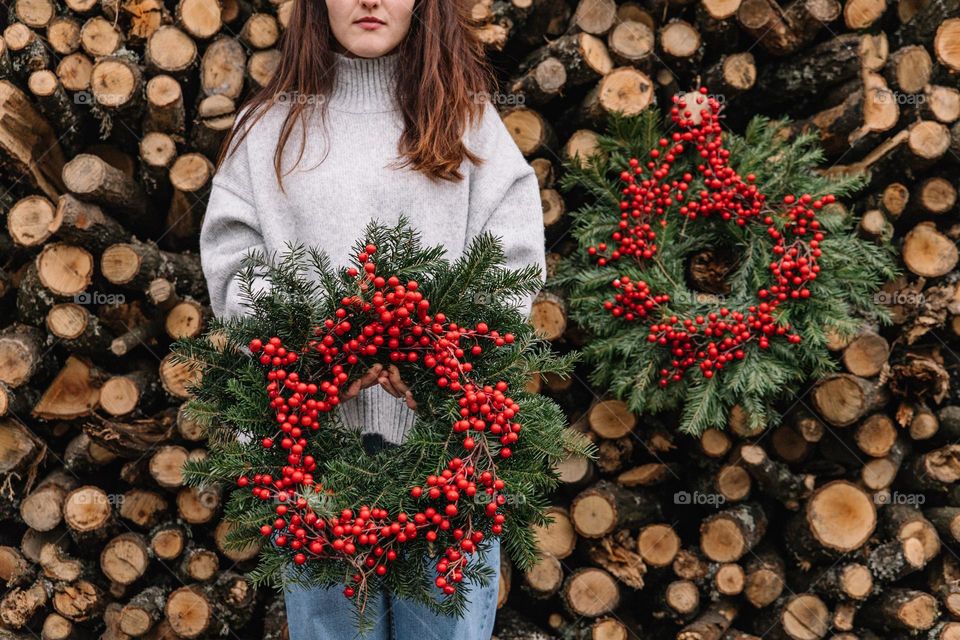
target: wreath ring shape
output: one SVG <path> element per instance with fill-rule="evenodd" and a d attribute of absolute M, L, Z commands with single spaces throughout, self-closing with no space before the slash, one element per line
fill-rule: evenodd
<path fill-rule="evenodd" d="M 649 262 L 657 252 L 657 225 L 666 225 L 664 218 L 668 210 L 693 221 L 714 216 L 742 227 L 749 224 L 766 224 L 772 252 L 768 282 L 757 291 L 755 303 L 743 311 L 720 306 L 707 313 L 689 317 L 665 316 L 659 311 L 671 300 L 668 294 L 653 291 L 645 281 L 620 275 L 610 283 L 617 293 L 603 305 L 613 316 L 627 321 L 649 323 L 647 340 L 671 351 L 671 366 L 659 370 L 660 387 L 682 380 L 685 370 L 696 364 L 707 379 L 731 362 L 745 358 L 744 343 L 756 340 L 760 349 L 767 349 L 773 336 L 784 336 L 790 344 L 801 343 L 801 336 L 791 332 L 790 324 L 774 314 L 779 305 L 810 298 L 809 283 L 817 278 L 824 234 L 816 213 L 836 200 L 834 196 L 788 195 L 783 198 L 784 211 L 774 211 L 754 183 L 754 175 L 741 176 L 729 163 L 731 153 L 724 147 L 719 102 L 702 87 L 699 92 L 674 97 L 670 116 L 676 128 L 671 138 L 661 138 L 645 164 L 633 157 L 620 176 L 623 183 L 619 227 L 612 235 L 613 249 L 605 241 L 586 250 L 602 266 L 630 255 L 640 263 Z M 672 164 L 686 153 L 698 158 L 697 170 L 677 176 Z M 699 190 L 692 189 L 695 178 L 703 182 Z"/>
<path fill-rule="evenodd" d="M 234 349 L 212 349 L 204 341 L 180 343 L 174 352 L 203 366 L 191 406 L 233 435 L 242 429 L 256 436 L 245 444 L 230 442 L 214 446 L 208 459 L 188 464 L 185 475 L 189 484 L 215 478 L 236 483 L 227 515 L 249 534 L 271 540 L 258 568 L 260 578 L 280 570 L 312 584 L 346 583 L 343 593 L 362 610 L 369 594 L 383 586 L 408 593 L 448 614 L 463 612 L 463 581 L 487 581 L 493 570 L 467 562 L 495 537 L 510 537 L 509 551 L 521 567 L 537 561 L 531 526 L 547 523 L 541 497 L 559 484 L 555 463 L 571 453 L 595 456 L 591 445 L 566 429 L 565 415 L 554 401 L 524 389 L 533 372 L 567 374 L 576 356 L 556 356 L 505 298 L 540 290 L 540 273 L 534 264 L 514 271 L 501 268 L 504 257 L 499 241 L 488 233 L 478 235 L 452 267 L 439 247 L 421 249 L 418 233 L 403 214 L 395 228 L 371 222 L 354 248 L 350 267 L 335 271 L 324 254 L 292 247 L 280 263 L 249 255 L 241 286 L 254 311 L 245 318 L 217 321 L 214 329 L 226 334 Z M 342 390 L 376 362 L 396 364 L 418 399 L 416 420 L 405 442 L 374 455 L 364 453 L 359 433 L 342 427 L 336 411 Z M 421 558 L 437 549 L 442 551 L 431 580 Z M 254 292 L 252 282 L 264 276 L 273 284 L 267 291 Z M 445 602 L 432 603 L 434 587 L 446 595 Z M 312 263 L 313 276 L 304 275 L 304 263 Z M 523 447 L 526 435 L 535 446 Z"/>

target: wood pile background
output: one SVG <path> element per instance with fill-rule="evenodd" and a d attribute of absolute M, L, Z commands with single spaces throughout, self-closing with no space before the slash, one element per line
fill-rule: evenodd
<path fill-rule="evenodd" d="M 570 249 L 565 212 L 577 205 L 556 189 L 562 159 L 588 155 L 609 111 L 638 112 L 702 81 L 728 105 L 728 125 L 737 130 L 755 113 L 795 118 L 783 135 L 818 132 L 833 172 L 871 169 L 871 185 L 854 205 L 866 238 L 893 237 L 908 275 L 879 293 L 896 313 L 893 331 L 867 327 L 855 341 L 833 345 L 844 372 L 811 383 L 795 400 L 782 427 L 749 434 L 735 411 L 728 428 L 692 440 L 589 390 L 583 370 L 570 382 L 547 378 L 530 383 L 564 404 L 573 426 L 595 437 L 602 454 L 597 464 L 571 459 L 562 464 L 563 489 L 554 498 L 555 525 L 539 532 L 544 560 L 524 576 L 504 565 L 497 630 L 498 640 L 672 638 L 683 640 L 960 638 L 960 343 L 957 190 L 960 185 L 960 0 L 890 0 L 482 0 L 472 3 L 473 18 L 503 81 L 495 100 L 508 127 L 541 179 L 548 262 Z M 184 487 L 178 469 L 185 459 L 205 454 L 202 432 L 179 411 L 187 375 L 166 357 L 171 340 L 202 331 L 211 314 L 195 248 L 217 149 L 244 98 L 273 73 L 291 0 L 5 0 L 0 23 L 0 571 L 0 638 L 286 638 L 282 599 L 251 588 L 243 576 L 256 552 L 223 549 L 222 495 Z M 543 294 L 531 319 L 561 350 L 583 343 L 558 297 Z"/>

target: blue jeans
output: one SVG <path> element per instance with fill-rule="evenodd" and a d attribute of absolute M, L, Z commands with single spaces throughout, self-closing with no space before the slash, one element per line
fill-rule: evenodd
<path fill-rule="evenodd" d="M 490 640 L 495 620 L 500 570 L 500 540 L 494 537 L 484 560 L 496 571 L 486 588 L 477 583 L 464 581 L 461 585 L 469 602 L 464 617 L 439 616 L 421 604 L 394 597 L 390 592 L 371 599 L 366 603 L 371 618 L 376 622 L 370 634 L 361 635 L 357 632 L 353 618 L 353 603 L 344 596 L 342 586 L 323 588 L 307 588 L 296 585 L 285 585 L 284 596 L 290 640 L 451 640 Z M 444 597 L 439 587 L 432 586 L 435 598 L 438 602 Z M 480 560 L 479 554 L 474 553 L 468 562 L 475 566 Z"/>

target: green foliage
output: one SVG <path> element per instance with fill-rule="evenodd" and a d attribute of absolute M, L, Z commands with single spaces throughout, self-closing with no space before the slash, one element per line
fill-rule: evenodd
<path fill-rule="evenodd" d="M 626 402 L 632 411 L 650 413 L 677 411 L 677 429 L 695 435 L 710 427 L 725 427 L 730 409 L 737 403 L 745 409 L 752 427 L 773 426 L 779 421 L 778 404 L 791 398 L 805 381 L 837 369 L 826 348 L 827 331 L 850 337 L 864 320 L 886 325 L 891 322 L 889 311 L 874 299 L 879 286 L 898 275 L 893 247 L 860 239 L 856 233 L 857 217 L 838 204 L 823 209 L 818 217 L 826 231 L 818 278 L 810 284 L 811 297 L 803 302 L 782 304 L 774 311 L 778 322 L 788 322 L 804 341 L 796 346 L 775 337 L 766 351 L 752 341 L 745 345 L 746 357 L 729 365 L 709 379 L 695 366 L 687 370 L 680 381 L 659 387 L 659 370 L 670 367 L 671 356 L 666 349 L 647 341 L 649 323 L 616 318 L 603 308 L 604 301 L 613 299 L 612 281 L 622 274 L 647 283 L 652 291 L 670 294 L 670 301 L 661 307 L 663 316 L 693 317 L 725 307 L 744 311 L 757 301 L 756 292 L 770 283 L 771 244 L 764 224 L 733 225 L 714 218 L 690 220 L 676 212 L 676 203 L 665 214 L 666 226 L 657 226 L 657 254 L 644 263 L 625 258 L 601 267 L 586 253 L 586 247 L 610 240 L 619 223 L 620 175 L 632 157 L 647 161 L 649 152 L 667 132 L 657 111 L 650 109 L 632 118 L 615 113 L 598 142 L 599 153 L 589 158 L 566 162 L 560 189 L 583 196 L 583 204 L 572 213 L 572 234 L 581 249 L 561 262 L 549 284 L 568 300 L 570 318 L 591 335 L 582 353 L 591 368 L 589 382 Z M 835 195 L 837 199 L 854 193 L 865 184 L 862 177 L 831 178 L 814 170 L 824 159 L 813 133 L 785 140 L 778 133 L 785 123 L 758 116 L 751 121 L 742 136 L 724 132 L 731 165 L 740 175 L 755 174 L 757 187 L 774 208 L 788 194 Z M 694 290 L 688 276 L 689 257 L 701 250 L 728 248 L 733 263 L 724 281 L 730 290 L 720 295 Z M 697 175 L 690 153 L 676 160 L 671 177 L 688 171 Z M 703 187 L 702 177 L 690 184 L 693 194 Z M 784 220 L 774 212 L 774 224 L 781 228 Z"/>
<path fill-rule="evenodd" d="M 482 321 L 502 334 L 512 333 L 516 340 L 499 348 L 482 341 L 483 353 L 464 357 L 474 366 L 469 378 L 480 383 L 508 382 L 508 395 L 522 407 L 517 419 L 524 427 L 510 457 L 498 460 L 499 438 L 480 433 L 497 464 L 497 476 L 506 482 L 502 547 L 521 570 L 533 565 L 536 550 L 530 527 L 545 522 L 545 496 L 559 485 L 555 464 L 570 453 L 596 457 L 594 444 L 569 432 L 564 414 L 553 400 L 525 391 L 525 384 L 535 372 L 568 376 L 577 355 L 557 356 L 520 314 L 511 299 L 540 290 L 541 282 L 536 264 L 515 270 L 504 269 L 504 254 L 498 239 L 488 232 L 475 237 L 460 258 L 450 263 L 442 247 L 421 247 L 420 235 L 403 215 L 393 228 L 373 220 L 355 245 L 351 264 L 362 274 L 352 278 L 345 268 L 335 271 L 326 255 L 301 246 L 289 246 L 280 257 L 249 253 L 239 274 L 243 299 L 250 311 L 242 317 L 214 320 L 206 335 L 174 344 L 175 358 L 200 368 L 202 375 L 187 404 L 188 415 L 199 421 L 210 437 L 209 457 L 186 464 L 185 481 L 196 486 L 216 484 L 234 487 L 238 476 L 265 472 L 277 477 L 286 463 L 286 451 L 277 446 L 265 450 L 261 439 L 279 434 L 267 400 L 265 369 L 246 347 L 253 338 L 281 337 L 285 345 L 306 345 L 325 318 L 332 318 L 344 297 L 358 295 L 370 301 L 375 289 L 361 290 L 363 267 L 357 256 L 369 242 L 378 246 L 374 259 L 379 276 L 397 275 L 401 282 L 416 280 L 434 315 L 442 311 L 448 321 L 469 328 Z M 396 363 L 418 402 L 415 423 L 401 446 L 368 455 L 359 434 L 343 425 L 338 410 L 320 414 L 321 428 L 307 433 L 309 453 L 316 458 L 315 483 L 334 489 L 332 494 L 300 488 L 319 517 L 329 517 L 365 505 L 381 507 L 394 517 L 400 513 L 414 514 L 437 502 L 410 496 L 410 488 L 443 471 L 451 457 L 469 455 L 451 426 L 459 417 L 458 395 L 437 386 L 435 373 L 420 363 Z M 339 559 L 312 559 L 300 567 L 291 562 L 293 551 L 264 540 L 259 527 L 274 520 L 276 503 L 255 498 L 248 490 L 233 490 L 225 506 L 225 518 L 233 524 L 227 545 L 261 544 L 258 566 L 249 574 L 255 584 L 328 586 L 350 584 L 356 568 Z M 369 575 L 367 591 L 354 597 L 358 624 L 366 625 L 362 599 L 382 588 L 429 605 L 437 611 L 458 616 L 467 604 L 461 590 L 443 600 L 434 595 L 434 571 L 424 558 L 454 543 L 450 528 L 431 545 L 421 535 L 401 545 L 385 576 Z M 487 534 L 480 550 L 486 552 L 493 520 L 484 513 L 486 495 L 480 490 L 475 498 L 461 498 L 457 523 L 471 519 L 474 528 Z M 288 368 L 306 381 L 329 379 L 329 365 L 309 351 Z M 378 355 L 344 365 L 351 381 L 377 362 L 388 362 L 386 345 Z M 488 565 L 470 563 L 464 573 L 466 582 L 490 580 L 494 572 Z M 352 318 L 352 330 L 343 340 L 357 335 L 371 318 Z M 240 433 L 250 435 L 249 443 L 237 440 Z"/>

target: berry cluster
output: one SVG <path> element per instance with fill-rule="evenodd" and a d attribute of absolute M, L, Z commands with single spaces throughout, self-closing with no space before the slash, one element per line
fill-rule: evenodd
<path fill-rule="evenodd" d="M 454 593 L 467 558 L 486 534 L 500 535 L 505 517 L 499 508 L 506 502 L 503 480 L 498 478 L 496 460 L 509 458 L 522 426 L 514 421 L 520 408 L 507 394 L 507 383 L 480 384 L 470 379 L 472 364 L 464 357 L 481 355 L 484 340 L 496 347 L 514 343 L 512 333 L 502 335 L 482 322 L 470 329 L 448 321 L 441 311 L 430 315 L 430 304 L 412 279 L 403 285 L 396 276 L 378 276 L 372 257 L 378 247 L 369 243 L 357 257 L 364 273 L 350 267 L 346 273 L 357 281 L 359 294 L 342 298 L 334 316 L 315 328 L 314 337 L 298 350 L 284 345 L 279 337 L 252 340 L 248 347 L 268 369 L 266 390 L 278 432 L 261 440 L 265 450 L 278 445 L 287 452 L 286 463 L 277 475 L 257 474 L 238 478 L 239 487 L 251 486 L 255 498 L 277 501 L 275 520 L 260 527 L 263 536 L 274 536 L 275 545 L 290 548 L 297 565 L 313 559 L 339 558 L 354 568 L 353 579 L 357 586 L 346 586 L 343 594 L 352 598 L 371 574 L 385 575 L 389 563 L 397 558 L 398 545 L 420 536 L 431 542 L 442 538 L 448 545 L 437 567 L 436 585 L 448 594 Z M 424 506 L 415 513 L 390 513 L 371 504 L 343 510 L 338 517 L 324 520 L 309 507 L 309 492 L 334 492 L 315 477 L 318 451 L 311 456 L 309 434 L 321 427 L 321 414 L 334 410 L 341 401 L 340 390 L 373 362 L 388 360 L 393 363 L 424 367 L 434 373 L 436 387 L 458 395 L 459 417 L 452 425 L 452 432 L 462 435 L 462 456 L 450 447 L 451 457 L 442 471 L 426 478 L 424 485 L 411 487 L 408 494 Z M 480 514 L 464 507 L 462 499 L 474 501 L 477 493 L 485 494 Z M 303 371 L 311 371 L 318 381 L 303 379 Z"/>
<path fill-rule="evenodd" d="M 672 210 L 690 220 L 715 217 L 741 226 L 762 222 L 772 243 L 771 283 L 757 291 L 757 302 L 743 311 L 721 307 L 714 312 L 683 319 L 666 311 L 670 295 L 653 291 L 647 283 L 622 274 L 611 282 L 617 293 L 603 305 L 613 316 L 630 321 L 650 319 L 648 340 L 669 349 L 673 357 L 670 368 L 660 369 L 660 387 L 681 380 L 686 370 L 697 363 L 707 379 L 733 361 L 744 358 L 743 345 L 756 339 L 760 348 L 767 349 L 772 336 L 785 336 L 791 344 L 802 341 L 786 322 L 778 321 L 773 313 L 782 302 L 809 298 L 808 283 L 816 279 L 819 270 L 820 244 L 824 236 L 815 212 L 836 200 L 831 194 L 821 197 L 787 195 L 777 211 L 768 206 L 751 173 L 743 177 L 729 165 L 731 152 L 724 147 L 719 104 L 703 87 L 698 94 L 675 98 L 670 117 L 678 129 L 669 139 L 661 138 L 644 166 L 634 157 L 620 176 L 623 183 L 618 230 L 611 235 L 615 243 L 608 254 L 607 242 L 586 249 L 601 266 L 629 255 L 639 262 L 652 260 L 657 252 L 655 227 L 667 225 L 666 214 Z M 697 159 L 696 169 L 675 176 L 674 163 L 689 152 Z M 693 183 L 696 178 L 703 184 L 697 190 Z"/>

